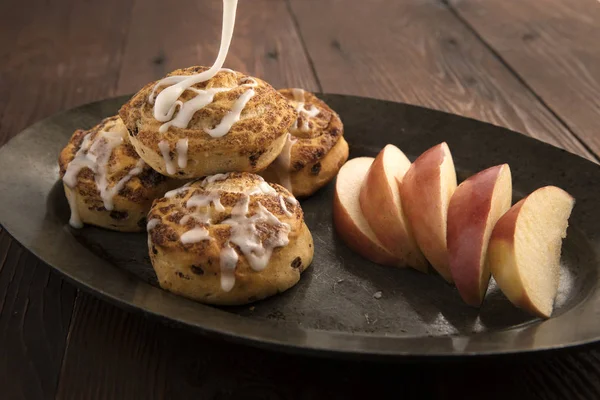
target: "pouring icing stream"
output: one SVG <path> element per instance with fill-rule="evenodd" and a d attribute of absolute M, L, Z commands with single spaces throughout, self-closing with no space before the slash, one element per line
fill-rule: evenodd
<path fill-rule="evenodd" d="M 223 14 L 222 35 L 221 42 L 217 58 L 210 69 L 201 73 L 189 76 L 182 79 L 179 77 L 169 77 L 160 81 L 161 86 L 167 84 L 172 84 L 163 90 L 156 98 L 154 106 L 154 118 L 162 123 L 170 120 L 175 110 L 178 99 L 183 92 L 195 84 L 207 81 L 214 77 L 222 67 L 224 63 L 228 53 L 234 29 L 236 12 L 238 0 L 223 0 Z"/>
<path fill-rule="evenodd" d="M 180 128 L 186 128 L 196 112 L 214 101 L 215 94 L 229 91 L 241 86 L 249 87 L 232 106 L 232 110 L 226 113 L 219 124 L 211 129 L 204 129 L 205 132 L 214 138 L 218 138 L 227 134 L 233 125 L 238 121 L 245 106 L 256 93 L 252 88 L 257 86 L 257 82 L 251 78 L 246 78 L 245 82 L 233 88 L 221 87 L 202 89 L 192 88 L 193 85 L 208 81 L 221 71 L 236 74 L 233 70 L 222 68 L 228 52 L 233 34 L 238 0 L 223 0 L 223 20 L 221 44 L 217 58 L 211 68 L 201 73 L 188 76 L 173 76 L 167 77 L 157 82 L 148 98 L 148 102 L 154 105 L 153 110 L 154 118 L 160 122 L 164 122 L 159 129 L 160 134 L 166 132 L 171 125 Z M 196 96 L 184 102 L 178 98 L 187 90 L 194 92 Z M 155 98 L 156 90 L 162 86 L 166 86 Z M 161 149 L 164 158 L 164 153 L 163 149 Z"/>

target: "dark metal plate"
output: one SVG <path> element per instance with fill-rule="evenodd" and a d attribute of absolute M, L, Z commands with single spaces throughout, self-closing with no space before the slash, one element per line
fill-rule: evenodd
<path fill-rule="evenodd" d="M 102 118 L 113 114 L 127 98 L 123 97 L 86 105 L 46 119 L 25 130 L 0 150 L 0 221 L 14 237 L 39 257 L 81 287 L 119 305 L 214 334 L 255 344 L 283 349 L 343 356 L 427 356 L 511 353 L 565 347 L 600 339 L 600 311 L 598 242 L 600 229 L 600 167 L 577 156 L 496 126 L 440 112 L 402 104 L 348 96 L 323 95 L 324 100 L 342 115 L 352 157 L 375 154 L 387 143 L 396 144 L 412 158 L 441 141 L 449 142 L 461 178 L 495 164 L 508 162 L 512 169 L 516 199 L 543 185 L 555 184 L 569 191 L 577 200 L 567 238 L 563 248 L 561 284 L 554 317 L 546 321 L 536 319 L 513 307 L 493 284 L 481 309 L 465 306 L 455 289 L 436 276 L 375 265 L 354 254 L 335 235 L 331 220 L 332 184 L 301 204 L 315 241 L 315 260 L 297 286 L 282 294 L 250 306 L 221 308 L 210 307 L 177 297 L 159 289 L 147 256 L 145 235 L 117 233 L 91 227 L 73 231 L 67 224 L 68 208 L 58 176 L 57 155 L 75 129 L 91 127 Z M 380 299 L 373 297 L 377 291 L 383 293 Z"/>

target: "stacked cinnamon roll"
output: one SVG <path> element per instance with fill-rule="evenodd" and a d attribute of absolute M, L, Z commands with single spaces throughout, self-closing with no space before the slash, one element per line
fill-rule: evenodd
<path fill-rule="evenodd" d="M 302 210 L 295 196 L 309 196 L 332 179 L 348 157 L 348 146 L 343 137 L 343 127 L 338 115 L 314 95 L 299 89 L 276 90 L 262 80 L 232 70 L 214 67 L 189 67 L 174 71 L 161 80 L 147 84 L 121 108 L 118 116 L 107 118 L 91 129 L 76 131 L 59 156 L 60 173 L 71 210 L 71 225 L 79 229 L 84 223 L 124 232 L 147 230 L 150 257 L 161 287 L 178 294 L 209 304 L 244 304 L 284 291 L 299 281 L 300 275 L 311 263 L 314 249 L 311 235 L 304 222 Z"/>

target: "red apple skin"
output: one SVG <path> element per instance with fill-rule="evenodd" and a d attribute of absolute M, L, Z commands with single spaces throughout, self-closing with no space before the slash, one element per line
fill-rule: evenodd
<path fill-rule="evenodd" d="M 356 193 L 350 193 L 356 196 L 356 210 L 352 210 L 355 215 L 351 215 L 349 211 L 340 199 L 339 186 L 340 186 L 336 180 L 336 184 L 332 210 L 334 226 L 341 239 L 355 252 L 367 259 L 378 264 L 388 266 L 402 266 L 402 261 L 393 255 L 378 242 L 373 232 L 369 233 L 373 236 L 372 240 L 357 224 L 355 219 L 362 219 L 361 223 L 370 229 L 358 205 L 358 200 L 360 185 L 356 185 Z M 364 168 L 352 172 L 357 175 L 361 174 L 365 177 L 371 164 L 368 159 L 364 157 L 360 159 L 349 160 L 339 173 L 337 179 L 345 179 L 345 168 L 356 168 L 355 165 L 362 164 L 359 168 Z"/>
<path fill-rule="evenodd" d="M 400 201 L 396 204 L 392 190 L 400 190 L 397 181 L 400 181 L 410 166 L 410 161 L 398 148 L 392 145 L 387 145 L 376 157 L 366 177 L 360 192 L 360 203 L 363 214 L 378 239 L 385 248 L 396 257 L 404 262 L 408 266 L 412 267 L 422 272 L 428 272 L 428 263 L 418 246 L 411 231 Z M 384 164 L 384 157 L 404 157 L 404 160 L 398 161 L 398 170 L 394 172 L 391 180 L 387 180 Z"/>
<path fill-rule="evenodd" d="M 456 176 L 451 154 L 445 142 L 428 149 L 414 161 L 404 177 L 400 185 L 400 192 L 402 201 L 409 223 L 418 245 L 429 262 L 446 281 L 453 283 L 450 271 L 446 237 L 447 231 L 447 208 L 452 194 L 456 187 Z M 448 163 L 447 175 L 441 176 L 442 166 L 444 162 Z M 442 178 L 446 187 L 446 192 L 442 193 L 440 189 L 442 185 Z"/>
<path fill-rule="evenodd" d="M 488 287 L 491 273 L 485 262 L 489 240 L 494 226 L 499 218 L 510 208 L 512 196 L 512 187 L 510 179 L 510 169 L 507 163 L 486 169 L 472 176 L 459 185 L 451 199 L 448 211 L 448 221 L 447 234 L 450 269 L 455 284 L 462 298 L 467 304 L 477 307 L 481 305 Z M 502 173 L 508 174 L 508 179 L 502 182 L 508 185 L 501 189 L 499 179 Z M 497 203 L 493 204 L 494 196 L 497 196 Z"/>
<path fill-rule="evenodd" d="M 505 295 L 515 306 L 541 318 L 549 318 L 551 314 L 552 310 L 543 310 L 536 306 L 526 291 L 516 259 L 515 239 L 516 235 L 516 229 L 519 216 L 526 201 L 532 195 L 529 195 L 518 202 L 509 209 L 498 221 L 495 226 L 490 239 L 486 261 L 492 274 L 501 290 Z M 574 198 L 563 190 L 552 186 L 546 186 L 535 191 L 548 190 L 559 190 L 565 194 L 574 205 Z"/>

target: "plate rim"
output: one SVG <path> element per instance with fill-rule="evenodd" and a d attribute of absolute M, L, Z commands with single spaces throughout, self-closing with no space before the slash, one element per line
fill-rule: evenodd
<path fill-rule="evenodd" d="M 347 332 L 329 331 L 295 327 L 269 320 L 260 321 L 246 318 L 174 295 L 140 280 L 81 246 L 85 253 L 95 260 L 96 268 L 110 268 L 125 281 L 132 281 L 130 289 L 139 292 L 139 298 L 125 299 L 119 295 L 120 287 L 105 289 L 85 281 L 75 273 L 57 265 L 21 234 L 18 228 L 2 221 L 2 225 L 12 238 L 20 243 L 42 261 L 79 288 L 126 310 L 140 312 L 155 319 L 187 327 L 204 334 L 254 346 L 296 353 L 349 358 L 435 358 L 508 355 L 555 350 L 592 343 L 600 340 L 600 322 L 584 338 L 566 343 L 531 347 L 493 348 L 479 348 L 472 352 L 456 350 L 454 346 L 443 345 L 438 348 L 440 342 L 467 340 L 483 335 L 510 339 L 516 329 L 467 335 L 462 334 L 446 336 L 375 336 L 367 333 L 355 334 Z M 0 156 L 7 153 L 13 144 L 35 133 L 36 128 L 68 114 L 109 102 L 122 103 L 131 96 L 119 96 L 81 105 L 40 120 L 17 134 L 0 148 Z M 330 97 L 352 98 L 356 101 L 370 101 L 390 103 L 406 107 L 431 111 L 492 126 L 531 141 L 565 152 L 590 164 L 594 164 L 580 156 L 502 127 L 473 119 L 409 104 L 363 97 L 333 94 L 318 94 Z M 198 319 L 165 314 L 156 303 L 148 304 L 147 298 L 157 301 L 170 308 L 193 304 L 194 311 L 200 307 L 205 315 L 222 323 L 219 327 L 200 324 Z M 245 333 L 231 329 L 241 320 L 245 321 L 241 325 L 246 327 Z M 430 351 L 423 344 L 430 343 L 434 350 Z M 416 341 L 421 342 L 416 348 L 409 347 Z M 556 318 L 534 323 L 540 325 Z M 271 329 L 279 335 L 268 334 Z"/>

